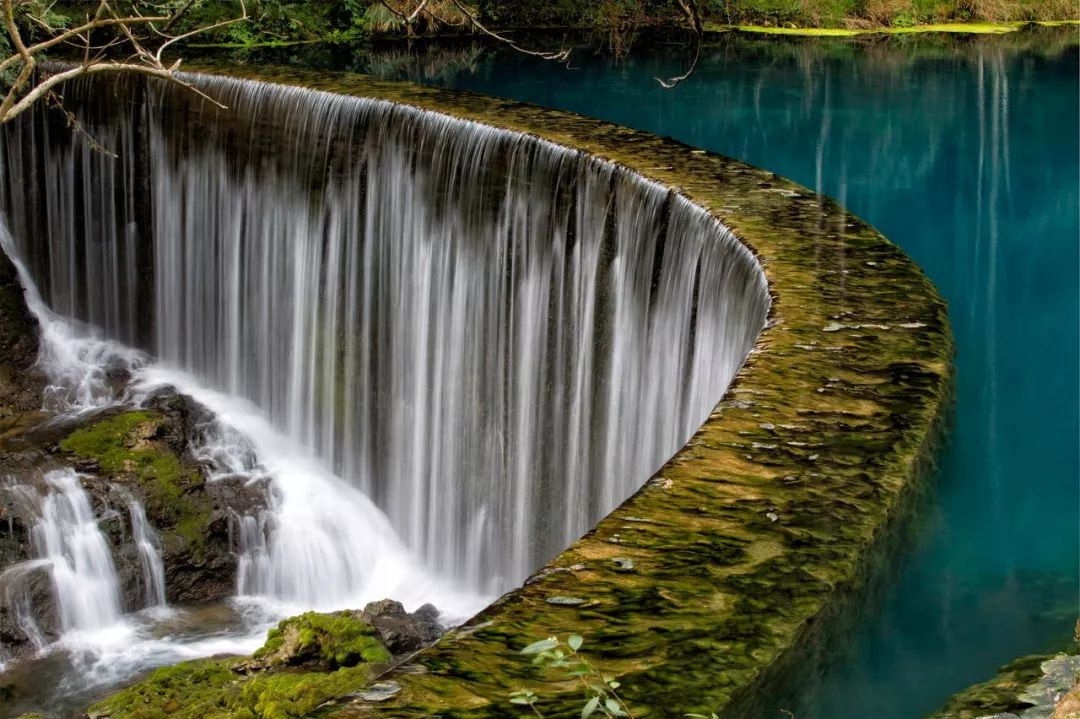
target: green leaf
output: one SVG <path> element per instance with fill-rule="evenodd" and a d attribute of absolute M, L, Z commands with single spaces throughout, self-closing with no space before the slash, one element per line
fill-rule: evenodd
<path fill-rule="evenodd" d="M 567 642 L 568 646 L 570 647 L 571 651 L 576 652 L 580 649 L 583 644 L 584 640 L 582 636 L 577 634 L 573 634 L 568 637 Z"/>
<path fill-rule="evenodd" d="M 616 700 L 611 698 L 604 699 L 604 705 L 606 709 L 612 716 L 619 717 L 625 717 L 629 715 L 624 711 Z"/>
<path fill-rule="evenodd" d="M 551 637 L 534 642 L 520 651 L 520 653 L 525 655 L 536 654 L 549 651 L 558 646 L 558 640 L 554 637 Z"/>
<path fill-rule="evenodd" d="M 594 695 L 583 707 L 581 713 L 581 719 L 586 719 L 594 713 L 597 709 L 599 707 L 600 697 Z"/>
<path fill-rule="evenodd" d="M 608 686 L 613 689 L 617 689 L 617 688 L 622 685 L 617 681 L 613 679 L 608 679 L 607 682 Z"/>

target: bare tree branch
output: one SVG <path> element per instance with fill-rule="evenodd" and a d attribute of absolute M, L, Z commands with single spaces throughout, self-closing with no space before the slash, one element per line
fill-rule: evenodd
<path fill-rule="evenodd" d="M 695 35 L 696 46 L 693 58 L 687 70 L 680 75 L 665 80 L 658 77 L 654 78 L 664 88 L 671 89 L 690 77 L 694 72 L 699 61 L 704 37 L 702 20 L 697 0 L 676 0 L 687 18 Z"/>
<path fill-rule="evenodd" d="M 563 48 L 556 52 L 533 51 L 521 47 L 508 38 L 493 31 L 484 26 L 473 12 L 460 0 L 452 0 L 453 3 L 475 28 L 481 32 L 505 44 L 518 52 L 546 60 L 565 61 L 569 59 L 571 51 L 569 48 Z"/>
<path fill-rule="evenodd" d="M 162 54 L 166 48 L 177 42 L 188 38 L 192 36 L 210 31 L 246 20 L 248 17 L 246 5 L 244 0 L 240 0 L 241 13 L 238 17 L 226 20 L 207 26 L 200 27 L 186 33 L 171 37 L 164 34 L 164 32 L 158 32 L 164 37 L 170 38 L 160 46 L 154 56 L 155 61 L 160 66 L 162 62 Z M 155 31 L 157 30 L 151 26 Z"/>
<path fill-rule="evenodd" d="M 413 22 L 416 18 L 424 9 L 428 2 L 428 0 L 422 0 L 412 13 L 405 18 L 405 22 L 409 23 Z"/>
<path fill-rule="evenodd" d="M 173 36 L 167 33 L 195 1 L 189 0 L 171 15 L 143 15 L 134 7 L 130 16 L 120 16 L 106 0 L 100 0 L 93 15 L 82 24 L 28 47 L 22 38 L 15 14 L 16 0 L 0 0 L 4 27 L 16 52 L 0 63 L 0 73 L 21 65 L 20 71 L 0 102 L 0 125 L 10 121 L 43 98 L 55 106 L 61 105 L 54 89 L 62 83 L 80 76 L 103 73 L 129 72 L 162 79 L 178 85 L 221 108 L 222 104 L 177 75 L 180 65 L 179 59 L 169 67 L 164 64 L 163 53 L 172 45 L 193 36 L 248 19 L 245 1 L 240 0 L 240 16 Z M 37 54 L 62 43 L 73 44 L 77 40 L 83 56 L 82 62 L 55 74 L 37 74 Z M 133 52 L 128 60 L 106 59 L 105 53 L 120 45 L 129 45 Z M 92 34 L 102 30 L 109 30 L 115 35 L 105 43 L 93 44 Z M 44 18 L 32 20 L 52 32 Z M 162 39 L 156 46 L 147 41 L 155 37 Z M 69 120 L 72 124 L 72 115 L 62 108 Z M 145 28 L 144 32 L 137 34 L 134 28 Z M 165 23 L 160 30 L 156 23 Z M 82 129 L 76 122 L 73 127 Z"/>
<path fill-rule="evenodd" d="M 179 61 L 169 68 L 157 68 L 142 64 L 115 62 L 94 62 L 88 65 L 81 64 L 58 73 L 49 76 L 38 83 L 29 91 L 0 118 L 1 122 L 7 122 L 23 112 L 58 85 L 81 76 L 94 74 L 126 72 L 163 79 L 178 85 L 199 96 L 221 109 L 227 109 L 226 106 L 177 75 Z"/>
<path fill-rule="evenodd" d="M 29 54 L 36 55 L 45 50 L 94 30 L 124 25 L 148 24 L 155 22 L 164 22 L 171 19 L 167 16 L 121 17 L 102 18 L 98 16 L 103 10 L 103 6 L 108 7 L 107 2 L 102 2 L 98 7 L 98 13 L 94 18 L 81 25 L 63 32 L 28 48 Z M 12 56 L 0 63 L 0 73 L 18 61 L 18 57 Z M 5 12 L 11 3 L 4 0 Z M 9 25 L 7 29 L 10 36 L 13 31 Z"/>

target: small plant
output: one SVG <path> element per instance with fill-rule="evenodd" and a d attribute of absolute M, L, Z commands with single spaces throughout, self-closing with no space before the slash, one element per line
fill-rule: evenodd
<path fill-rule="evenodd" d="M 611 719 L 634 718 L 628 707 L 618 694 L 619 682 L 613 678 L 605 676 L 579 652 L 585 641 L 581 635 L 571 634 L 564 641 L 555 636 L 534 642 L 521 650 L 521 654 L 534 656 L 533 663 L 545 671 L 560 670 L 565 679 L 581 681 L 585 699 L 581 712 L 581 719 L 596 715 Z M 527 706 L 539 717 L 544 716 L 537 707 L 538 695 L 530 690 L 519 690 L 510 693 L 510 703 Z"/>

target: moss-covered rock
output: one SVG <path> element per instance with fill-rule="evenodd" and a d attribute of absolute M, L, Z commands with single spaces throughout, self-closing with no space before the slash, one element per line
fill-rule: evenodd
<path fill-rule="evenodd" d="M 944 708 L 927 719 L 979 719 L 1001 715 L 1024 717 L 1048 717 L 1059 707 L 1063 716 L 1075 717 L 1076 713 L 1066 715 L 1067 706 L 1060 706 L 1068 700 L 1069 704 L 1076 702 L 1078 698 L 1069 696 L 1077 691 L 1080 668 L 1080 656 L 1059 654 L 1028 656 L 1014 661 L 1002 667 L 994 678 L 970 687 L 951 698 Z"/>
<path fill-rule="evenodd" d="M 265 489 L 249 485 L 245 478 L 207 482 L 203 468 L 190 452 L 200 426 L 211 420 L 203 408 L 182 395 L 163 395 L 152 400 L 147 408 L 106 414 L 73 431 L 58 446 L 80 470 L 106 480 L 99 485 L 88 479 L 92 495 L 114 505 L 123 503 L 124 491 L 141 501 L 148 520 L 161 537 L 168 601 L 180 603 L 194 603 L 219 599 L 235 594 L 236 558 L 231 548 L 229 526 L 231 515 L 255 512 L 266 502 Z M 109 532 L 115 541 L 130 535 L 125 518 Z M 122 568 L 127 564 L 121 556 L 117 564 Z"/>
<path fill-rule="evenodd" d="M 1030 702 L 1020 700 L 1019 695 L 1023 689 L 1039 679 L 1042 675 L 1041 664 L 1050 659 L 1053 655 L 1036 655 L 1022 658 L 1003 666 L 995 677 L 987 681 L 974 685 L 954 696 L 942 710 L 932 716 L 931 719 L 972 719 L 998 713 L 1023 711 L 1033 706 Z"/>
<path fill-rule="evenodd" d="M 141 682 L 91 707 L 86 714 L 93 719 L 286 719 L 305 717 L 328 699 L 359 691 L 369 683 L 376 672 L 390 661 L 390 654 L 375 637 L 375 629 L 362 619 L 359 612 L 343 611 L 330 614 L 309 613 L 285 620 L 269 632 L 267 642 L 250 658 L 217 658 L 196 660 L 158 669 Z"/>
<path fill-rule="evenodd" d="M 362 662 L 390 664 L 391 654 L 380 642 L 375 628 L 365 620 L 360 612 L 346 610 L 327 614 L 309 612 L 283 621 L 268 633 L 267 641 L 254 655 L 250 666 L 265 668 L 292 666 L 311 666 L 329 670 L 354 666 Z"/>
<path fill-rule="evenodd" d="M 191 547 L 201 547 L 206 541 L 205 530 L 212 511 L 212 503 L 206 495 L 191 491 L 204 482 L 197 468 L 185 463 L 163 438 L 168 419 L 162 414 L 151 410 L 135 410 L 108 417 L 75 431 L 60 443 L 61 449 L 83 460 L 83 467 L 98 469 L 112 480 L 131 486 L 144 498 L 147 514 L 158 529 L 172 531 Z"/>

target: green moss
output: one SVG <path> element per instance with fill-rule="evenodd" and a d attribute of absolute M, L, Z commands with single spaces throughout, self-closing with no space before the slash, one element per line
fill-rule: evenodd
<path fill-rule="evenodd" d="M 285 719 L 304 718 L 329 699 L 355 692 L 365 687 L 372 678 L 372 663 L 388 663 L 391 656 L 374 636 L 374 629 L 353 612 L 322 614 L 311 612 L 284 621 L 268 632 L 266 643 L 250 659 L 236 658 L 195 660 L 156 670 L 141 682 L 91 707 L 88 716 L 128 719 Z M 315 668 L 287 666 L 313 659 L 319 663 Z M 287 657 L 281 651 L 287 648 L 305 652 Z"/>
<path fill-rule="evenodd" d="M 329 699 L 362 689 L 371 680 L 371 670 L 365 664 L 329 672 L 301 672 L 293 671 L 245 676 L 237 671 L 240 663 L 235 659 L 210 659 L 192 661 L 156 670 L 142 682 L 95 705 L 87 712 L 90 717 L 109 717 L 113 719 L 159 719 L 166 716 L 175 719 L 238 719 L 244 717 L 255 719 L 292 719 L 309 716 L 314 709 Z"/>
<path fill-rule="evenodd" d="M 391 660 L 391 655 L 376 638 L 374 628 L 360 617 L 359 612 L 341 611 L 327 614 L 310 612 L 283 621 L 268 633 L 267 642 L 254 654 L 254 658 L 264 662 L 269 666 L 283 666 L 314 662 L 325 668 L 351 667 L 363 662 L 388 664 Z"/>
<path fill-rule="evenodd" d="M 91 707 L 87 714 L 91 717 L 110 717 L 132 719 L 157 719 L 166 715 L 182 719 L 209 719 L 228 716 L 230 688 L 240 677 L 231 669 L 234 660 L 202 659 L 157 669 L 141 682 Z"/>
<path fill-rule="evenodd" d="M 1052 654 L 1029 656 L 1016 660 L 1002 667 L 997 675 L 988 681 L 973 685 L 953 697 L 943 708 L 927 719 L 971 719 L 1008 712 L 1019 713 L 1035 705 L 1020 698 L 1020 693 L 1043 677 L 1043 663 L 1057 656 Z"/>
<path fill-rule="evenodd" d="M 180 498 L 183 491 L 181 484 L 191 480 L 191 474 L 176 455 L 146 441 L 156 434 L 163 418 L 156 412 L 140 410 L 122 413 L 77 430 L 61 442 L 61 448 L 83 458 L 96 460 L 103 471 L 110 475 L 133 474 L 156 494 L 161 501 L 174 501 Z"/>
<path fill-rule="evenodd" d="M 212 507 L 202 496 L 193 496 L 188 491 L 203 481 L 197 470 L 188 466 L 159 436 L 166 420 L 160 413 L 149 410 L 135 410 L 107 417 L 75 431 L 60 443 L 61 449 L 80 458 L 95 460 L 103 473 L 118 482 L 133 482 L 139 486 L 146 498 L 146 509 L 160 529 L 172 529 L 188 546 L 199 548 L 205 540 L 205 529 L 211 517 Z"/>

